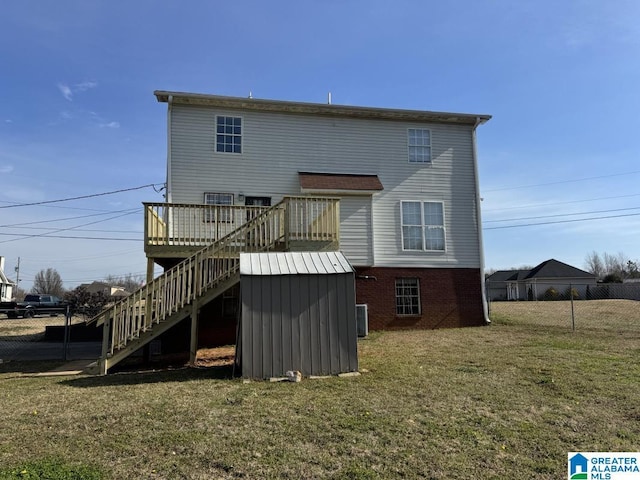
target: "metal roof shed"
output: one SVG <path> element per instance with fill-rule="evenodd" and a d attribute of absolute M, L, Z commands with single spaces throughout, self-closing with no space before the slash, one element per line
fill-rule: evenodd
<path fill-rule="evenodd" d="M 355 307 L 355 283 L 354 270 L 341 252 L 274 252 L 268 253 L 242 253 L 240 259 L 241 312 L 236 358 L 243 377 L 254 378 L 284 377 L 288 370 L 298 370 L 305 376 L 334 374 L 357 371 L 357 335 Z"/>

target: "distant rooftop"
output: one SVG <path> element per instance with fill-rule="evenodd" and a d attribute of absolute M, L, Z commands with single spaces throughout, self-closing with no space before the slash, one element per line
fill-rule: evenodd
<path fill-rule="evenodd" d="M 489 281 L 496 282 L 518 281 L 526 279 L 545 278 L 595 278 L 595 275 L 554 259 L 550 259 L 541 263 L 537 266 L 530 270 L 507 270 L 497 271 L 487 278 Z"/>

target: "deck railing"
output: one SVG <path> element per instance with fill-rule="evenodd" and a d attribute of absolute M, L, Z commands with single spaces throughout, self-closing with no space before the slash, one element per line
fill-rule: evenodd
<path fill-rule="evenodd" d="M 176 204 L 168 203 L 145 203 L 145 247 L 180 246 L 196 247 L 209 245 L 227 235 L 271 207 L 257 206 Z M 303 197 L 287 196 L 281 203 L 287 203 L 287 224 L 291 239 L 322 240 L 329 238 L 337 238 L 339 231 L 339 199 L 324 197 Z"/>
<path fill-rule="evenodd" d="M 105 324 L 102 356 L 104 360 L 139 336 L 183 309 L 202 296 L 239 272 L 239 252 L 256 252 L 287 248 L 287 243 L 292 240 L 337 242 L 339 231 L 339 200 L 331 198 L 287 197 L 273 207 L 244 210 L 252 215 L 236 229 L 187 258 L 129 296 L 99 314 L 92 320 Z M 146 227 L 157 225 L 149 230 L 153 233 L 171 229 L 169 224 L 159 228 L 162 210 L 158 209 L 156 204 L 146 204 Z M 159 241 L 160 236 L 153 237 L 145 232 L 145 237 L 152 241 Z M 197 211 L 191 204 L 186 210 L 190 212 Z M 168 208 L 165 203 L 161 208 Z"/>
<path fill-rule="evenodd" d="M 156 246 L 206 246 L 232 232 L 245 223 L 270 207 L 225 205 L 204 205 L 161 203 L 145 203 L 145 245 Z"/>

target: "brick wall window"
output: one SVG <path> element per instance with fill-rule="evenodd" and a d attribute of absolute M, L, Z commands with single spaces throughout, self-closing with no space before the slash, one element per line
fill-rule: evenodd
<path fill-rule="evenodd" d="M 419 278 L 397 278 L 395 282 L 396 304 L 396 315 L 420 315 L 421 311 L 419 285 Z"/>

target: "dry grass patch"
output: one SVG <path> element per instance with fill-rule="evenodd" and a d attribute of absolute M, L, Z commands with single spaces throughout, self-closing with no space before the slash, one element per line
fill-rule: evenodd
<path fill-rule="evenodd" d="M 635 451 L 640 443 L 640 395 L 637 379 L 640 374 L 640 335 L 603 330 L 575 331 L 531 324 L 506 310 L 490 327 L 444 330 L 375 333 L 360 343 L 360 367 L 369 371 L 360 377 L 305 380 L 300 384 L 253 382 L 224 378 L 229 370 L 205 368 L 78 378 L 32 378 L 0 373 L 0 397 L 3 407 L 3 427 L 0 431 L 0 475 L 24 461 L 56 458 L 68 465 L 83 463 L 108 478 L 206 479 L 213 478 L 423 478 L 446 479 L 534 477 L 545 480 L 565 477 L 567 451 L 596 450 Z"/>
<path fill-rule="evenodd" d="M 632 300 L 614 300 L 577 300 L 573 302 L 573 313 L 576 329 L 640 332 L 640 303 Z M 533 325 L 572 328 L 572 307 L 570 301 L 522 301 L 518 302 L 491 302 L 491 318 L 504 322 Z"/>
<path fill-rule="evenodd" d="M 44 337 L 46 326 L 63 326 L 65 323 L 65 315 L 59 315 L 54 317 L 48 316 L 29 318 L 8 319 L 5 314 L 0 314 L 0 339 L 7 340 L 15 340 L 15 337 L 30 337 L 34 340 L 40 337 Z M 71 324 L 84 323 L 83 317 L 74 316 L 71 320 Z"/>

